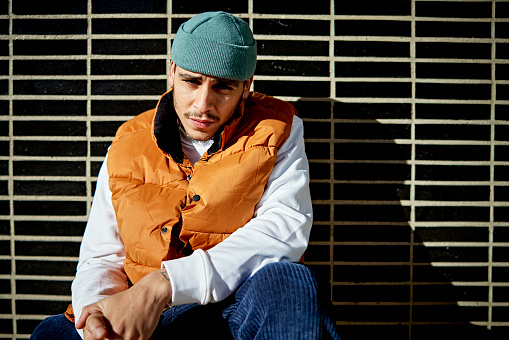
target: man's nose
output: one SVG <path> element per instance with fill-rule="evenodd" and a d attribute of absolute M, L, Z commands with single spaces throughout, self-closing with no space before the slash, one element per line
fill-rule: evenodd
<path fill-rule="evenodd" d="M 202 85 L 199 89 L 196 100 L 195 101 L 195 108 L 201 113 L 205 113 L 211 110 L 211 109 L 213 105 L 213 98 L 214 94 L 212 90 L 208 86 Z"/>

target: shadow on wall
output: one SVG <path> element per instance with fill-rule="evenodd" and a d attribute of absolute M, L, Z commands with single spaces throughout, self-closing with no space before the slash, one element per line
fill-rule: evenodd
<path fill-rule="evenodd" d="M 483 247 L 450 247 L 434 246 L 431 242 L 466 241 L 470 236 L 459 234 L 465 230 L 441 227 L 439 221 L 434 226 L 410 228 L 411 208 L 408 203 L 411 199 L 411 144 L 396 143 L 394 139 L 410 139 L 410 125 L 405 122 L 380 124 L 376 119 L 401 119 L 409 104 L 349 104 L 331 100 L 323 102 L 300 100 L 294 103 L 305 123 L 306 148 L 311 170 L 311 189 L 315 217 L 310 246 L 306 252 L 306 262 L 315 269 L 324 280 L 330 280 L 334 313 L 342 339 L 374 339 L 379 338 L 423 340 L 432 339 L 502 339 L 503 327 L 488 330 L 486 326 L 475 326 L 472 322 L 487 322 L 489 312 L 487 307 L 489 287 L 485 284 L 488 280 L 488 266 L 455 266 L 454 262 L 468 263 L 477 256 L 475 252 L 488 251 Z M 436 171 L 424 166 L 420 171 Z M 416 220 L 427 220 L 417 215 Z"/>

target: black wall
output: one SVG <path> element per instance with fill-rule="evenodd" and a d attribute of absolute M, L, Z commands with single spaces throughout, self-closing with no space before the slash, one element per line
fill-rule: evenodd
<path fill-rule="evenodd" d="M 63 312 L 70 300 L 70 289 L 99 167 L 118 125 L 141 111 L 154 107 L 160 95 L 167 89 L 171 41 L 179 25 L 198 11 L 227 10 L 248 21 L 258 41 L 259 60 L 253 89 L 293 102 L 305 122 L 306 145 L 311 168 L 315 223 L 305 261 L 331 282 L 330 293 L 338 326 L 345 339 L 504 339 L 509 333 L 509 38 L 509 1 L 316 1 L 310 2 L 253 0 L 208 2 L 147 0 L 141 1 L 100 0 L 46 1 L 3 0 L 0 5 L 0 338 L 25 339 L 44 316 Z"/>

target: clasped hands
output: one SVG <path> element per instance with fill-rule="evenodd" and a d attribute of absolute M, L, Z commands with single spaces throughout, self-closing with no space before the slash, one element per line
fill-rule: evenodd
<path fill-rule="evenodd" d="M 152 335 L 158 324 L 161 313 L 166 305 L 171 299 L 172 289 L 164 268 L 147 275 L 137 283 L 127 290 L 103 299 L 93 304 L 84 307 L 78 321 L 75 325 L 77 329 L 83 329 L 85 340 L 119 339 L 126 340 L 148 340 Z"/>

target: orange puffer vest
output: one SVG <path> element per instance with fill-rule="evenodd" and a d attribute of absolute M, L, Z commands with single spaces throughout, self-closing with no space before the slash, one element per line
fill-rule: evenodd
<path fill-rule="evenodd" d="M 173 108 L 172 95 L 170 91 L 163 95 L 155 109 L 145 112 L 120 126 L 109 150 L 107 164 L 112 200 L 122 240 L 126 248 L 125 271 L 133 284 L 152 271 L 160 268 L 161 262 L 189 255 L 195 249 L 207 250 L 221 242 L 236 230 L 246 224 L 253 216 L 255 207 L 262 195 L 276 160 L 278 150 L 290 135 L 293 116 L 296 112 L 292 105 L 265 95 L 253 93 L 232 118 L 216 135 L 212 146 L 193 167 L 182 151 L 177 116 Z"/>

